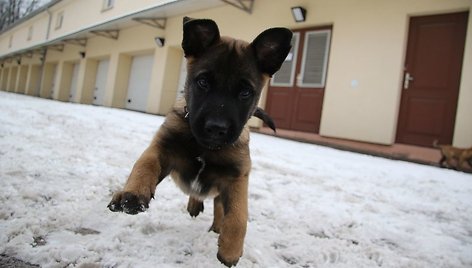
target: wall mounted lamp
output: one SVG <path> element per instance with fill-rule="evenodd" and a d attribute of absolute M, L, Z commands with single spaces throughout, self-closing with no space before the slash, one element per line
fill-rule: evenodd
<path fill-rule="evenodd" d="M 163 47 L 165 43 L 165 39 L 161 37 L 155 37 L 154 39 L 157 46 L 159 47 Z"/>
<path fill-rule="evenodd" d="M 306 18 L 306 9 L 300 6 L 296 6 L 291 8 L 292 15 L 294 19 L 297 23 L 300 22 L 304 22 Z"/>
<path fill-rule="evenodd" d="M 84 59 L 86 55 L 87 54 L 83 51 L 80 51 L 79 54 L 82 59 Z"/>

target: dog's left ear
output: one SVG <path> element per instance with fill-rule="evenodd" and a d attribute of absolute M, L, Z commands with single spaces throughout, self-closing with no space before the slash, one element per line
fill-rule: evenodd
<path fill-rule="evenodd" d="M 271 28 L 266 30 L 257 36 L 251 44 L 255 52 L 258 65 L 261 71 L 272 76 L 280 68 L 291 48 L 292 33 L 289 29 L 285 28 Z"/>
<path fill-rule="evenodd" d="M 220 35 L 219 30 L 217 24 L 213 20 L 207 19 L 192 19 L 188 17 L 183 17 L 183 34 L 182 47 L 184 51 L 186 57 L 191 56 L 197 56 L 204 52 L 205 50 L 220 39 Z"/>

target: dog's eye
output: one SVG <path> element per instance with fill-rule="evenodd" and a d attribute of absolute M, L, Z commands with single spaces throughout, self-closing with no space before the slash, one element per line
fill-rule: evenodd
<path fill-rule="evenodd" d="M 242 100 L 246 100 L 253 96 L 253 90 L 250 88 L 245 88 L 241 90 L 239 94 L 239 98 Z"/>
<path fill-rule="evenodd" d="M 201 89 L 206 90 L 210 89 L 209 88 L 209 83 L 207 79 L 205 78 L 200 78 L 197 80 L 197 84 Z"/>

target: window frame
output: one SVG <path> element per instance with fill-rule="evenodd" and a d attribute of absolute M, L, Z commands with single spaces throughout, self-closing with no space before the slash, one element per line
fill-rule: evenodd
<path fill-rule="evenodd" d="M 64 11 L 61 11 L 57 13 L 56 17 L 55 26 L 55 30 L 61 29 L 63 24 L 64 18 Z"/>
<path fill-rule="evenodd" d="M 9 36 L 8 48 L 12 48 L 13 44 L 13 34 Z"/>
<path fill-rule="evenodd" d="M 30 25 L 28 28 L 27 36 L 26 40 L 29 41 L 33 40 L 32 39 L 33 33 L 34 30 L 33 25 Z"/>
<path fill-rule="evenodd" d="M 290 77 L 290 81 L 287 83 L 278 82 L 274 82 L 274 78 L 277 73 L 274 76 L 270 81 L 270 86 L 277 87 L 293 87 L 294 83 L 296 79 L 296 74 L 295 74 L 297 67 L 297 60 L 299 48 L 300 38 L 300 32 L 294 32 L 292 38 L 296 38 L 295 42 L 293 46 L 292 65 Z M 287 58 L 290 53 L 290 51 L 287 56 Z"/>
<path fill-rule="evenodd" d="M 115 0 L 103 0 L 102 5 L 102 12 L 107 11 L 114 8 L 115 2 Z"/>

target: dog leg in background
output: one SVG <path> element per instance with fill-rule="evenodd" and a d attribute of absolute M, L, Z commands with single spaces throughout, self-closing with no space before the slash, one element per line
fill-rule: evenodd
<path fill-rule="evenodd" d="M 224 209 L 222 201 L 220 196 L 218 196 L 214 198 L 214 218 L 213 223 L 209 230 L 219 234 L 223 220 L 224 214 Z"/>
<path fill-rule="evenodd" d="M 192 217 L 196 217 L 200 214 L 199 213 L 204 211 L 204 206 L 203 202 L 190 196 L 189 197 L 187 208 L 187 210 Z"/>
<path fill-rule="evenodd" d="M 159 160 L 159 147 L 157 143 L 157 137 L 155 137 L 150 145 L 143 153 L 135 164 L 122 192 L 115 193 L 108 207 L 111 211 L 122 211 L 129 214 L 136 214 L 145 211 L 149 206 L 150 199 L 154 197 L 155 189 L 157 185 L 165 176 L 162 176 L 161 171 L 161 164 Z"/>
<path fill-rule="evenodd" d="M 439 162 L 440 167 L 448 167 L 445 165 L 446 159 L 446 158 L 443 154 Z"/>

